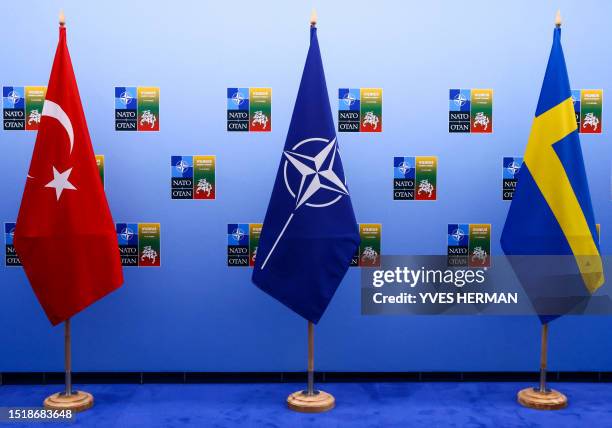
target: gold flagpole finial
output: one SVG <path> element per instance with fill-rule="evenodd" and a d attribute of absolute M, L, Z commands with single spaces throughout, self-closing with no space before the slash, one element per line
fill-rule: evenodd
<path fill-rule="evenodd" d="M 317 14 L 315 9 L 313 8 L 311 13 L 310 22 L 311 27 L 315 27 L 317 23 Z"/>
<path fill-rule="evenodd" d="M 60 10 L 59 15 L 59 24 L 61 27 L 65 26 L 65 16 L 63 10 Z"/>
<path fill-rule="evenodd" d="M 561 18 L 560 10 L 558 10 L 556 14 L 555 21 L 555 26 L 560 29 L 562 21 Z"/>

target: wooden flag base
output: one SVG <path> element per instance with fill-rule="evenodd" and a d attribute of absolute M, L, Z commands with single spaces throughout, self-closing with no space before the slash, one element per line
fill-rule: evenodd
<path fill-rule="evenodd" d="M 92 407 L 94 403 L 93 396 L 89 393 L 81 391 L 76 391 L 67 397 L 64 393 L 56 393 L 48 397 L 44 401 L 44 408 L 51 410 L 71 410 L 74 412 L 80 412 L 88 409 Z"/>
<path fill-rule="evenodd" d="M 308 395 L 306 391 L 298 391 L 291 394 L 287 399 L 288 407 L 292 410 L 304 413 L 321 413 L 333 409 L 335 406 L 335 398 L 330 394 L 323 391 L 318 391 L 316 389 L 312 395 Z"/>
<path fill-rule="evenodd" d="M 541 410 L 557 410 L 567 407 L 568 401 L 565 395 L 553 389 L 543 392 L 536 388 L 526 388 L 518 392 L 517 396 L 518 402 L 525 407 Z"/>

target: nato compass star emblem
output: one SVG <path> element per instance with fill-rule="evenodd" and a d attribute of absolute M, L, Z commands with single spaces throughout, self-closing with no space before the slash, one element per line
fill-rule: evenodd
<path fill-rule="evenodd" d="M 506 169 L 511 173 L 513 177 L 520 171 L 521 166 L 517 164 L 517 163 L 513 161 L 510 165 L 508 165 Z"/>
<path fill-rule="evenodd" d="M 330 141 L 325 139 L 317 138 L 310 138 L 302 141 L 295 145 L 292 150 L 283 152 L 286 159 L 284 167 L 284 174 L 286 186 L 289 192 L 296 200 L 296 210 L 303 205 L 320 208 L 331 205 L 340 199 L 344 195 L 349 195 L 348 190 L 345 185 L 334 170 L 335 158 L 338 153 L 336 139 Z M 298 149 L 307 142 L 322 141 L 327 143 L 321 151 L 314 156 L 308 156 L 299 152 Z M 301 176 L 299 187 L 295 192 L 289 184 L 287 177 L 287 169 L 289 163 L 298 171 Z M 322 203 L 312 203 L 308 202 L 315 194 L 322 190 L 329 190 L 332 194 L 332 199 Z"/>
<path fill-rule="evenodd" d="M 178 171 L 182 174 L 183 173 L 189 168 L 189 164 L 183 160 L 180 160 L 175 166 Z"/>
<path fill-rule="evenodd" d="M 243 95 L 239 92 L 241 91 L 236 91 L 232 97 L 232 101 L 233 101 L 235 105 L 239 106 L 243 103 L 245 99 Z"/>
<path fill-rule="evenodd" d="M 458 228 L 452 233 L 451 237 L 452 236 L 456 242 L 460 242 L 463 238 L 465 235 L 465 233 L 459 228 Z"/>
<path fill-rule="evenodd" d="M 356 99 L 350 92 L 347 92 L 344 98 L 343 99 L 344 103 L 349 107 L 350 107 L 355 103 Z"/>
<path fill-rule="evenodd" d="M 404 161 L 404 162 L 401 163 L 398 168 L 402 175 L 405 175 L 412 169 L 410 164 Z"/>
<path fill-rule="evenodd" d="M 232 236 L 236 241 L 236 242 L 240 242 L 244 237 L 246 235 L 245 232 L 241 229 L 239 228 L 237 228 L 233 231 Z"/>
<path fill-rule="evenodd" d="M 454 97 L 454 101 L 455 103 L 459 108 L 463 106 L 467 101 L 466 97 L 461 93 L 459 93 Z"/>
<path fill-rule="evenodd" d="M 295 200 L 295 207 L 286 222 L 261 266 L 263 270 L 296 212 L 300 207 L 323 208 L 331 206 L 345 196 L 350 195 L 343 179 L 343 175 L 336 169 L 339 164 L 335 159 L 340 157 L 335 136 L 332 140 L 321 138 L 311 138 L 300 141 L 290 150 L 284 151 L 285 162 L 283 168 L 284 182 L 289 193 Z M 313 143 L 319 145 L 323 144 L 323 148 L 313 155 L 310 148 Z M 294 183 L 290 183 L 288 171 L 292 167 L 298 174 L 293 173 L 292 177 L 298 176 L 297 180 L 293 179 Z"/>
<path fill-rule="evenodd" d="M 19 93 L 15 91 L 11 91 L 8 95 L 8 97 L 7 97 L 11 102 L 14 105 L 18 103 L 21 98 L 20 94 Z"/>
<path fill-rule="evenodd" d="M 120 236 L 127 242 L 128 242 L 131 240 L 134 235 L 134 233 L 130 228 L 126 227 L 122 232 Z"/>
<path fill-rule="evenodd" d="M 128 105 L 133 98 L 133 97 L 129 92 L 125 91 L 120 95 L 120 97 L 119 98 L 124 105 Z"/>

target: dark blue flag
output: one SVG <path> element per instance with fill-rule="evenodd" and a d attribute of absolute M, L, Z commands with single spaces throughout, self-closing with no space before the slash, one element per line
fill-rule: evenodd
<path fill-rule="evenodd" d="M 252 280 L 258 287 L 308 320 L 317 323 L 323 314 L 347 270 L 360 242 L 358 229 L 343 171 L 326 85 L 323 67 L 315 27 L 312 27 L 309 49 L 296 102 L 277 175 L 261 233 Z"/>

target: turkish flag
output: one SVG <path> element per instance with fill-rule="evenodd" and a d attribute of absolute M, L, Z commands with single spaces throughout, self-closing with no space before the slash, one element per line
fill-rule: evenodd
<path fill-rule="evenodd" d="M 14 234 L 14 245 L 35 294 L 53 325 L 64 321 L 120 286 L 124 282 L 116 233 L 98 170 L 66 42 L 66 29 L 62 26 L 49 82 L 36 141 Z"/>

